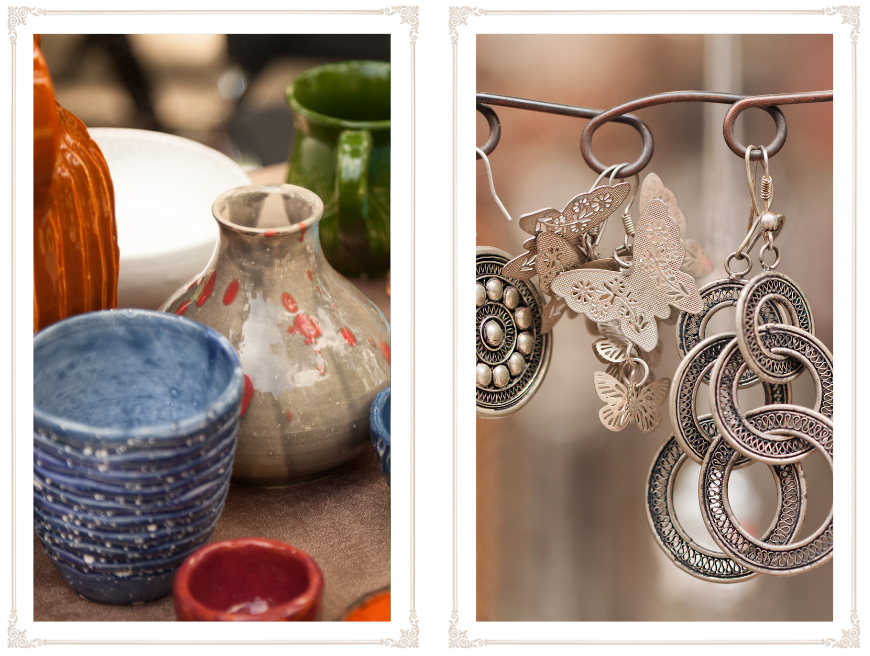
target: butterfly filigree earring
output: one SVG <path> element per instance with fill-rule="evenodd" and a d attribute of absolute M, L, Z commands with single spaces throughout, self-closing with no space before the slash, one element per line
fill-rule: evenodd
<path fill-rule="evenodd" d="M 669 379 L 654 382 L 651 370 L 661 359 L 662 346 L 658 336 L 657 320 L 668 320 L 674 313 L 672 309 L 698 312 L 700 304 L 693 277 L 708 274 L 704 253 L 696 242 L 687 247 L 682 239 L 687 224 L 673 193 L 665 187 L 657 175 L 649 174 L 640 190 L 641 217 L 636 227 L 630 213 L 630 203 L 622 217 L 625 234 L 624 246 L 614 252 L 613 258 L 596 262 L 609 265 L 584 267 L 558 276 L 551 286 L 552 290 L 564 300 L 569 308 L 585 315 L 601 337 L 593 342 L 593 349 L 599 360 L 608 365 L 607 372 L 595 372 L 595 386 L 600 398 L 608 403 L 599 415 L 606 427 L 612 430 L 621 430 L 630 422 L 626 413 L 624 422 L 605 421 L 607 407 L 623 398 L 626 408 L 643 399 L 647 405 L 655 401 L 650 413 L 635 415 L 641 420 L 634 422 L 644 431 L 653 430 L 660 420 L 644 420 L 643 416 L 658 417 L 659 393 L 667 394 Z M 639 361 L 643 362 L 648 397 L 641 394 L 642 382 L 632 388 L 624 374 L 626 368 Z M 693 252 L 692 263 L 687 267 L 683 256 L 690 247 Z M 620 383 L 620 371 L 626 384 Z"/>
<path fill-rule="evenodd" d="M 650 432 L 656 429 L 661 421 L 661 416 L 657 408 L 667 397 L 670 386 L 670 379 L 653 380 L 650 368 L 644 360 L 630 354 L 635 348 L 631 345 L 621 362 L 607 372 L 594 372 L 594 382 L 596 391 L 600 399 L 607 404 L 599 410 L 599 418 L 605 427 L 613 431 L 620 431 L 630 423 L 635 423 L 642 432 Z M 642 368 L 643 374 L 639 381 L 635 382 L 635 376 Z"/>
<path fill-rule="evenodd" d="M 552 292 L 565 299 L 569 308 L 585 315 L 597 323 L 618 320 L 622 334 L 645 351 L 651 351 L 659 341 L 656 317 L 663 319 L 670 315 L 670 305 L 693 314 L 701 310 L 701 302 L 692 276 L 681 271 L 685 248 L 680 238 L 678 225 L 668 214 L 667 206 L 661 200 L 653 199 L 644 209 L 638 224 L 631 249 L 632 261 L 626 269 L 617 271 L 598 269 L 579 269 L 557 275 L 551 285 Z"/>
<path fill-rule="evenodd" d="M 542 331 L 548 333 L 568 309 L 564 299 L 552 293 L 551 284 L 558 274 L 585 266 L 598 258 L 595 251 L 604 224 L 609 216 L 621 205 L 628 195 L 630 188 L 628 183 L 612 184 L 619 166 L 615 166 L 604 171 L 590 190 L 571 199 L 560 212 L 552 207 L 522 215 L 519 221 L 520 227 L 533 237 L 522 244 L 526 251 L 509 262 L 504 269 L 505 274 L 520 279 L 529 279 L 538 274 L 541 291 L 551 297 L 543 310 Z M 598 186 L 605 174 L 613 171 L 608 185 Z"/>

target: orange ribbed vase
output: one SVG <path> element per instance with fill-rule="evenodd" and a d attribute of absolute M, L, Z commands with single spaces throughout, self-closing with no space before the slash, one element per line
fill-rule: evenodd
<path fill-rule="evenodd" d="M 113 186 L 106 161 L 82 122 L 56 102 L 47 66 L 39 47 L 39 36 L 34 36 L 34 332 L 65 317 L 90 311 L 117 307 L 119 254 L 115 216 Z"/>

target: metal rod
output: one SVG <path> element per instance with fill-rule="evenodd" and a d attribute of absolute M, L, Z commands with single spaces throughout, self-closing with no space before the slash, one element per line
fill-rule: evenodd
<path fill-rule="evenodd" d="M 787 127 L 784 115 L 776 105 L 827 102 L 833 101 L 833 91 L 823 91 L 753 96 L 712 92 L 681 91 L 658 94 L 634 100 L 605 111 L 485 93 L 477 93 L 478 110 L 486 117 L 490 127 L 490 135 L 482 150 L 488 155 L 493 151 L 500 137 L 500 126 L 497 115 L 488 105 L 496 105 L 520 109 L 591 119 L 581 134 L 581 154 L 590 167 L 599 174 L 608 168 L 593 155 L 591 145 L 592 135 L 603 124 L 613 121 L 629 124 L 640 132 L 643 140 L 643 150 L 638 160 L 620 170 L 617 177 L 624 178 L 637 174 L 650 162 L 654 148 L 653 136 L 648 126 L 641 120 L 628 112 L 652 106 L 678 102 L 710 102 L 734 105 L 727 112 L 723 126 L 723 133 L 726 143 L 733 152 L 741 157 L 745 156 L 746 148 L 734 136 L 733 132 L 737 117 L 744 110 L 754 106 L 763 109 L 773 117 L 776 127 L 776 136 L 767 148 L 768 156 L 774 156 L 784 145 L 787 134 Z M 762 156 L 761 150 L 753 150 L 750 155 L 751 160 L 760 160 Z"/>
<path fill-rule="evenodd" d="M 659 105 L 680 102 L 705 102 L 731 104 L 748 97 L 742 95 L 714 92 L 682 91 L 664 93 L 633 100 L 610 109 L 594 118 L 587 124 L 582 133 L 580 147 L 583 158 L 592 169 L 599 172 L 607 168 L 593 154 L 591 146 L 592 137 L 595 131 L 604 124 L 627 112 Z M 773 142 L 767 148 L 769 155 L 773 155 L 781 149 L 786 137 L 786 121 L 780 109 L 774 106 L 761 107 L 772 116 L 776 125 L 776 135 Z M 626 177 L 640 172 L 647 163 L 642 157 L 619 172 L 621 177 Z M 740 155 L 744 155 L 745 149 Z"/>
<path fill-rule="evenodd" d="M 486 143 L 480 148 L 486 155 L 490 155 L 495 148 L 500 138 L 500 124 L 497 116 L 489 105 L 495 105 L 530 111 L 535 111 L 578 118 L 590 119 L 602 114 L 604 110 L 593 109 L 487 93 L 477 92 L 477 108 L 487 119 L 490 129 L 490 133 Z M 644 162 L 643 167 L 647 164 L 653 155 L 653 135 L 648 126 L 639 118 L 630 114 L 625 114 L 612 119 L 616 122 L 632 125 L 640 134 L 643 142 L 643 148 L 641 158 Z"/>
<path fill-rule="evenodd" d="M 735 138 L 733 131 L 737 118 L 742 111 L 751 107 L 765 108 L 776 105 L 793 104 L 800 104 L 833 101 L 833 91 L 820 91 L 816 92 L 777 94 L 760 96 L 750 96 L 736 102 L 728 109 L 723 122 L 723 134 L 726 142 L 730 149 L 736 154 L 743 157 L 747 148 Z M 762 160 L 762 152 L 758 150 L 753 150 L 750 155 L 751 160 Z M 770 147 L 768 147 L 768 156 L 773 156 Z"/>

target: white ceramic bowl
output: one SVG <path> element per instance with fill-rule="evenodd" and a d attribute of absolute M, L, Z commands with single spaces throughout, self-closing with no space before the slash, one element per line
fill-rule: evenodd
<path fill-rule="evenodd" d="M 188 139 L 158 132 L 128 129 L 95 128 L 88 130 L 105 156 L 114 185 L 120 259 L 119 282 L 119 307 L 156 309 L 176 290 L 203 270 L 213 252 L 219 231 L 210 209 L 216 197 L 229 189 L 250 184 L 250 178 L 237 164 L 220 152 Z"/>

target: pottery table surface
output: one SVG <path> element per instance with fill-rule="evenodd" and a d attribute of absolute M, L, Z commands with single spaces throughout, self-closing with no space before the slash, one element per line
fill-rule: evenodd
<path fill-rule="evenodd" d="M 382 476 L 373 449 L 368 451 L 326 479 L 298 486 L 268 489 L 232 485 L 225 506 L 211 541 L 250 537 L 264 537 L 288 543 L 310 554 L 322 570 L 325 582 L 322 621 L 337 621 L 347 608 L 360 598 L 390 584 L 390 490 Z M 34 534 L 34 621 L 171 621 L 175 619 L 172 595 L 151 603 L 134 606 L 113 606 L 92 602 L 79 597 L 58 575 Z M 351 280 L 390 318 L 385 279 Z M 254 183 L 281 182 L 286 174 L 286 163 L 255 171 L 249 175 Z"/>

